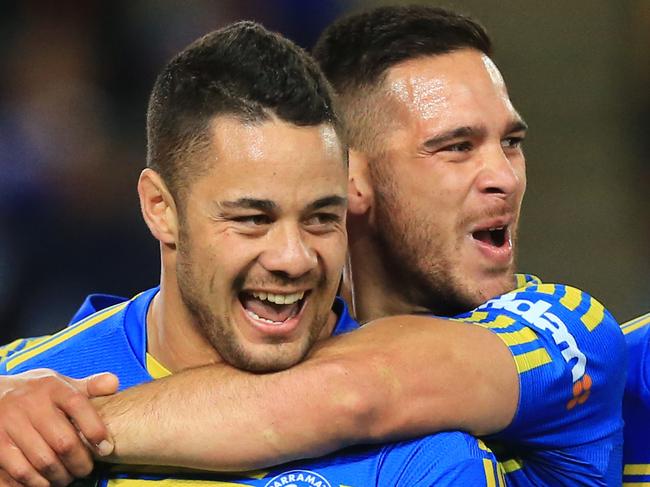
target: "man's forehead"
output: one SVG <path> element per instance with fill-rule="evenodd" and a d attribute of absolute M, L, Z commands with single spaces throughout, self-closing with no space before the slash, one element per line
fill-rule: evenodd
<path fill-rule="evenodd" d="M 292 129 L 299 131 L 310 131 L 317 133 L 327 151 L 340 151 L 342 145 L 338 135 L 332 124 L 325 122 L 315 125 L 296 125 L 291 122 L 285 121 L 272 114 L 266 118 L 248 120 L 233 114 L 222 114 L 214 117 L 210 124 L 212 142 L 223 145 L 232 145 L 238 142 L 244 143 L 247 150 L 247 154 L 253 161 L 263 157 L 265 153 L 264 148 L 270 143 L 280 143 L 287 140 L 287 130 Z"/>
<path fill-rule="evenodd" d="M 446 54 L 420 57 L 399 63 L 389 70 L 384 81 L 384 88 L 389 98 L 396 102 L 395 106 L 404 116 L 415 115 L 419 121 L 441 120 L 456 116 L 466 116 L 476 112 L 479 107 L 487 110 L 489 103 L 508 113 L 509 118 L 515 119 L 519 118 L 510 100 L 502 77 L 497 67 L 487 55 L 472 49 L 464 49 Z"/>

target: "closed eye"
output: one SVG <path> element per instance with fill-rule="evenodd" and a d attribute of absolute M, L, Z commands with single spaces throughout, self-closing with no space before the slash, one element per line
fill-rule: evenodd
<path fill-rule="evenodd" d="M 245 215 L 233 217 L 230 218 L 232 221 L 253 226 L 258 226 L 267 225 L 273 222 L 268 215 L 262 214 L 253 214 L 251 215 Z"/>
<path fill-rule="evenodd" d="M 473 147 L 471 142 L 468 141 L 458 142 L 459 143 L 449 144 L 437 150 L 443 152 L 465 152 L 470 151 Z"/>
<path fill-rule="evenodd" d="M 322 213 L 317 213 L 310 216 L 305 222 L 305 224 L 310 225 L 325 225 L 335 223 L 339 223 L 341 220 L 341 216 L 337 214 L 333 213 L 329 213 L 321 212 Z"/>

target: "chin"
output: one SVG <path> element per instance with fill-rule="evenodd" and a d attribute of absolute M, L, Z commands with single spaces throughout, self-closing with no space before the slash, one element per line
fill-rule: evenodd
<path fill-rule="evenodd" d="M 287 369 L 302 361 L 306 355 L 308 351 L 296 350 L 287 350 L 282 347 L 278 347 L 278 349 L 271 351 L 266 350 L 254 352 L 253 351 L 247 352 L 243 351 L 231 360 L 227 359 L 225 360 L 234 367 L 243 370 L 256 373 L 266 373 L 275 372 Z"/>

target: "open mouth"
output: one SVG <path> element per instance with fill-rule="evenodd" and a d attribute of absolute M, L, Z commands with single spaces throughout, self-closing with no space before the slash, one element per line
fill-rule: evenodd
<path fill-rule="evenodd" d="M 252 318 L 271 325 L 282 325 L 288 320 L 298 315 L 302 309 L 309 292 L 302 291 L 288 294 L 277 294 L 259 291 L 247 291 L 240 293 L 239 298 L 246 313 Z"/>
<path fill-rule="evenodd" d="M 507 242 L 509 237 L 508 232 L 508 227 L 506 224 L 505 226 L 497 227 L 481 230 L 476 231 L 472 233 L 472 237 L 477 240 L 484 243 L 494 247 L 500 248 L 504 246 Z"/>

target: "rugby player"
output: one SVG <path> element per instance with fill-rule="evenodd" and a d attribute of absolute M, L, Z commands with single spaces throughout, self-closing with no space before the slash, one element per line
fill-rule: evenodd
<path fill-rule="evenodd" d="M 144 220 L 161 245 L 161 285 L 129 300 L 100 296 L 91 297 L 88 306 L 103 308 L 33 346 L 7 357 L 0 366 L 4 373 L 13 374 L 45 367 L 76 378 L 110 370 L 125 388 L 187 369 L 225 362 L 249 375 L 286 369 L 302 359 L 317 340 L 357 328 L 340 299 L 334 302 L 346 255 L 347 153 L 328 84 L 312 58 L 289 41 L 250 22 L 240 22 L 203 37 L 172 59 L 157 78 L 149 103 L 147 167 L 139 178 L 138 189 Z M 463 432 L 446 432 L 407 442 L 355 449 L 314 460 L 280 466 L 261 472 L 226 475 L 213 473 L 126 468 L 96 471 L 87 481 L 111 486 L 156 481 L 185 484 L 197 481 L 223 486 L 328 485 L 426 486 L 433 485 L 495 485 L 498 477 L 496 458 L 483 443 Z M 88 474 L 88 459 L 74 457 L 55 465 L 57 455 L 66 455 L 56 437 L 50 444 L 36 432 L 51 428 L 47 414 L 38 418 L 35 430 L 19 410 L 2 409 L 6 439 L 22 449 L 4 448 L 0 462 L 11 478 L 28 485 L 64 485 Z M 6 463 L 23 453 L 35 470 L 20 470 Z M 38 456 L 31 456 L 33 446 L 40 447 Z M 74 399 L 65 403 L 74 410 Z M 338 418 L 323 418 L 335 424 Z"/>
<path fill-rule="evenodd" d="M 136 388 L 97 403 L 115 439 L 114 460 L 236 470 L 323 453 L 354 443 L 386 440 L 457 427 L 499 441 L 504 469 L 511 485 L 564 484 L 604 485 L 620 483 L 622 439 L 621 401 L 624 379 L 624 344 L 620 330 L 610 314 L 589 295 L 566 285 L 543 284 L 533 276 L 514 275 L 516 234 L 526 178 L 521 143 L 527 128 L 509 100 L 501 75 L 491 60 L 490 40 L 477 22 L 447 11 L 424 7 L 386 7 L 337 22 L 324 33 L 314 53 L 337 90 L 350 145 L 349 219 L 354 308 L 361 321 L 376 320 L 356 332 L 321 343 L 307 361 L 286 371 L 253 378 L 224 367 L 204 367 Z M 178 428 L 158 428 L 161 417 L 183 427 L 188 434 L 178 439 Z M 147 414 L 150 396 L 158 398 L 156 415 Z M 428 318 L 427 312 L 454 319 Z M 338 418 L 334 424 L 321 418 Z M 383 318 L 400 313 L 412 315 Z"/>

